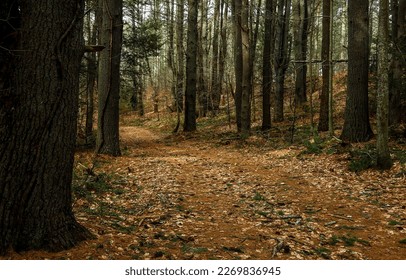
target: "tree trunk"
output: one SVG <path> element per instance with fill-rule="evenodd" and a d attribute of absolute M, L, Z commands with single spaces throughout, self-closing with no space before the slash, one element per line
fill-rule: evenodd
<path fill-rule="evenodd" d="M 273 47 L 272 34 L 273 34 L 272 17 L 274 10 L 274 0 L 266 0 L 265 7 L 264 37 L 263 54 L 263 59 L 262 88 L 262 130 L 265 131 L 271 129 L 271 103 L 270 101 L 272 85 L 272 73 L 271 56 Z"/>
<path fill-rule="evenodd" d="M 348 70 L 347 95 L 345 113 L 345 120 L 343 130 L 341 136 L 341 140 L 352 142 L 359 142 L 368 141 L 373 135 L 370 125 L 369 119 L 368 100 L 368 79 L 369 57 L 369 35 L 368 0 L 361 0 L 357 1 L 349 1 L 348 6 L 348 19 L 349 24 L 348 39 Z"/>
<path fill-rule="evenodd" d="M 378 81 L 377 104 L 377 166 L 381 169 L 390 169 L 392 165 L 388 143 L 388 125 L 389 117 L 388 118 L 389 93 L 388 83 L 389 69 L 389 0 L 380 0 L 379 7 L 378 42 Z"/>
<path fill-rule="evenodd" d="M 218 83 L 219 83 L 218 89 L 220 94 L 221 95 L 223 91 L 223 84 L 225 68 L 226 61 L 227 55 L 227 29 L 225 25 L 226 22 L 227 24 L 228 18 L 228 10 L 229 6 L 227 0 L 221 0 L 221 13 L 220 17 L 221 17 L 220 23 L 221 37 L 221 46 L 219 54 L 219 76 L 218 80 L 219 79 Z"/>
<path fill-rule="evenodd" d="M 274 118 L 275 122 L 280 122 L 284 120 L 284 87 L 286 70 L 287 70 L 289 62 L 288 41 L 289 24 L 290 16 L 291 4 L 291 0 L 279 0 L 278 5 L 278 15 L 276 36 L 275 59 L 276 88 L 275 99 L 275 116 Z"/>
<path fill-rule="evenodd" d="M 97 136 L 96 153 L 107 154 L 114 156 L 121 155 L 119 141 L 119 109 L 120 87 L 120 63 L 123 25 L 122 18 L 122 0 L 98 0 L 103 9 L 101 36 L 101 44 L 107 48 L 100 53 L 98 78 L 99 77 L 98 91 L 99 95 L 98 114 L 98 127 Z"/>
<path fill-rule="evenodd" d="M 196 58 L 197 54 L 198 30 L 197 26 L 198 12 L 198 0 L 188 0 L 188 26 L 187 39 L 186 66 L 186 79 L 185 102 L 185 110 L 184 131 L 187 132 L 196 131 L 196 102 L 197 70 L 196 68 L 197 64 Z"/>
<path fill-rule="evenodd" d="M 295 90 L 295 98 L 297 105 L 301 105 L 307 101 L 306 92 L 307 87 L 306 83 L 307 69 L 307 65 L 305 62 L 307 59 L 307 41 L 309 24 L 309 6 L 307 0 L 296 0 L 295 7 L 296 20 L 296 25 L 294 35 L 295 38 L 294 43 L 295 59 L 301 62 L 296 64 L 295 73 L 296 71 Z"/>
<path fill-rule="evenodd" d="M 93 134 L 93 127 L 94 107 L 94 103 L 95 85 L 97 76 L 97 72 L 96 53 L 92 52 L 88 55 L 87 66 L 87 78 L 86 115 L 85 134 L 86 140 L 86 144 L 94 147 L 95 140 Z M 91 17 L 89 12 L 88 17 L 88 45 L 97 45 L 97 25 L 93 23 L 93 28 L 91 25 Z"/>
<path fill-rule="evenodd" d="M 215 113 L 219 110 L 221 94 L 220 89 L 219 65 L 219 48 L 220 26 L 220 0 L 215 0 L 213 22 L 214 20 L 213 35 L 213 41 L 212 46 L 213 50 L 212 61 L 212 69 L 211 98 L 211 108 Z"/>
<path fill-rule="evenodd" d="M 175 7 L 174 0 L 171 0 L 166 2 L 166 10 L 167 24 L 166 22 L 168 38 L 167 39 L 168 43 L 167 58 L 167 65 L 171 72 L 171 93 L 174 99 L 174 107 L 176 111 L 177 106 L 178 108 L 176 101 L 177 100 L 176 95 L 177 97 L 176 90 L 176 76 L 177 72 L 175 62 L 174 39 L 174 11 Z"/>
<path fill-rule="evenodd" d="M 197 90 L 198 110 L 197 115 L 201 117 L 206 117 L 209 107 L 209 97 L 208 87 L 206 84 L 205 72 L 205 54 L 207 54 L 207 47 L 204 45 L 210 45 L 207 34 L 209 33 L 208 28 L 207 20 L 208 16 L 208 8 L 207 1 L 200 1 L 200 21 L 198 21 L 198 28 L 197 35 L 198 33 L 197 52 L 197 70 Z M 206 61 L 208 61 L 207 57 Z"/>
<path fill-rule="evenodd" d="M 241 1 L 235 0 L 231 0 L 231 7 L 233 19 L 234 33 L 234 64 L 235 86 L 234 102 L 235 104 L 235 114 L 237 125 L 237 130 L 241 132 L 241 107 L 242 85 L 242 42 L 240 26 L 241 22 Z"/>
<path fill-rule="evenodd" d="M 391 68 L 390 87 L 389 97 L 390 101 L 389 120 L 392 127 L 395 128 L 402 122 L 402 95 L 405 99 L 406 85 L 405 79 L 406 65 L 405 55 L 406 51 L 406 0 L 392 0 L 392 38 L 394 47 L 393 48 Z"/>
<path fill-rule="evenodd" d="M 177 61 L 176 84 L 176 90 L 175 103 L 177 112 L 183 112 L 184 80 L 184 55 L 185 57 L 183 44 L 184 38 L 184 0 L 179 0 L 177 4 L 176 27 L 176 41 Z"/>
<path fill-rule="evenodd" d="M 320 131 L 328 131 L 329 127 L 329 94 L 330 86 L 329 88 L 330 70 L 331 72 L 330 65 L 329 57 L 330 49 L 330 37 L 331 33 L 330 26 L 330 18 L 331 0 L 323 0 L 323 6 L 322 11 L 323 15 L 322 24 L 322 48 L 321 52 L 322 68 L 322 89 L 320 99 L 320 111 L 318 129 Z"/>
<path fill-rule="evenodd" d="M 250 51 L 250 41 L 248 19 L 248 15 L 249 5 L 248 0 L 242 0 L 241 18 L 241 22 L 240 29 L 242 41 L 242 85 L 241 108 L 241 136 L 245 137 L 249 136 L 251 124 L 251 112 L 250 108 L 251 102 L 251 92 L 252 88 L 251 83 L 251 74 Z"/>
<path fill-rule="evenodd" d="M 1 1 L 0 18 L 9 19 L 8 23 L 0 22 L 1 30 L 7 29 L 13 32 L 19 30 L 19 39 L 8 33 L 11 44 L 7 46 L 13 51 L 18 39 L 18 56 L 13 56 L 1 48 L 1 59 L 8 59 L 7 72 L 0 72 L 1 90 L 0 127 L 0 253 L 4 254 L 10 248 L 20 251 L 35 249 L 43 249 L 57 251 L 69 248 L 90 237 L 90 233 L 76 222 L 72 210 L 71 186 L 77 124 L 80 61 L 84 50 L 82 34 L 83 1 L 61 1 L 42 0 L 38 1 L 19 1 L 17 6 L 16 1 Z M 20 27 L 18 22 L 20 18 L 19 11 L 23 15 Z"/>

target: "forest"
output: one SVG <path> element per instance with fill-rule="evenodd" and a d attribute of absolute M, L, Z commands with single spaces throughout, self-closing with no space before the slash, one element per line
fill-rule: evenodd
<path fill-rule="evenodd" d="M 65 0 L 1 0 L 0 5 L 0 259 L 111 260 L 322 260 L 406 260 L 406 43 L 406 0 Z"/>

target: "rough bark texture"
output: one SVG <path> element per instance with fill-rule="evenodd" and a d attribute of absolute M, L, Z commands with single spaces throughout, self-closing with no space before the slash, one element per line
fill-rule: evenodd
<path fill-rule="evenodd" d="M 96 153 L 107 154 L 118 157 L 121 153 L 119 143 L 119 109 L 120 87 L 120 64 L 122 37 L 122 0 L 99 0 L 103 8 L 103 16 L 101 32 L 101 45 L 107 47 L 100 54 L 98 75 L 99 79 L 98 84 L 99 101 L 98 106 L 98 127 L 97 136 Z"/>
<path fill-rule="evenodd" d="M 272 41 L 272 15 L 274 11 L 273 6 L 273 0 L 266 0 L 265 7 L 265 22 L 263 54 L 262 92 L 262 130 L 267 130 L 271 128 L 271 104 L 270 100 L 272 85 L 272 73 L 271 58 L 273 42 Z"/>
<path fill-rule="evenodd" d="M 9 8 L 17 1 L 2 1 L 2 5 L 10 3 L 0 10 L 0 18 L 5 19 L 3 12 L 11 11 L 13 31 L 18 27 L 17 20 L 21 12 L 21 28 L 19 28 L 18 47 L 10 49 L 7 73 L 7 83 L 3 83 L 0 91 L 3 102 L 4 91 L 8 91 L 8 101 L 0 106 L 0 253 L 4 253 L 11 248 L 20 251 L 34 249 L 44 249 L 55 251 L 68 248 L 89 237 L 90 233 L 76 222 L 72 210 L 71 184 L 76 134 L 76 126 L 78 106 L 78 89 L 80 61 L 83 54 L 82 25 L 82 1 L 69 1 L 42 0 L 38 1 L 19 1 L 19 10 Z M 0 73 L 2 82 L 6 73 Z M 6 54 L 1 49 L 2 57 Z M 43 32 L 50 29 L 53 32 Z"/>
<path fill-rule="evenodd" d="M 330 64 L 328 60 L 329 56 L 330 48 L 330 37 L 331 33 L 330 28 L 330 10 L 331 0 L 323 0 L 323 4 L 322 34 L 322 48 L 321 52 L 322 66 L 322 89 L 320 99 L 320 114 L 318 128 L 319 131 L 327 131 L 329 128 L 328 124 L 329 114 L 329 82 Z"/>
<path fill-rule="evenodd" d="M 341 140 L 352 142 L 359 142 L 368 141 L 373 135 L 370 125 L 369 119 L 368 100 L 368 84 L 369 50 L 369 33 L 368 0 L 360 0 L 358 1 L 349 1 L 348 6 L 349 29 L 348 34 L 348 70 L 347 95 L 345 113 L 345 120 L 343 130 L 341 136 Z"/>
<path fill-rule="evenodd" d="M 389 95 L 390 101 L 389 119 L 392 127 L 395 128 L 401 123 L 402 119 L 402 106 L 405 102 L 406 96 L 406 84 L 405 80 L 406 76 L 405 74 L 406 70 L 406 55 L 405 57 L 406 49 L 406 0 L 392 0 L 392 33 L 393 49 L 391 70 L 390 89 Z M 405 116 L 403 120 L 406 120 Z"/>
<path fill-rule="evenodd" d="M 188 0 L 189 7 L 188 14 L 187 50 L 186 65 L 186 79 L 185 102 L 185 110 L 184 131 L 190 132 L 196 130 L 196 98 L 197 74 L 196 67 L 197 63 L 196 59 L 197 53 L 198 32 L 197 28 L 198 10 L 198 0 Z"/>
<path fill-rule="evenodd" d="M 389 90 L 388 86 L 389 70 L 389 54 L 388 56 L 389 48 L 389 0 L 380 0 L 378 35 L 378 81 L 377 104 L 377 164 L 380 169 L 387 169 L 391 168 L 392 164 L 388 143 L 388 128 L 389 118 L 388 114 L 389 100 Z"/>

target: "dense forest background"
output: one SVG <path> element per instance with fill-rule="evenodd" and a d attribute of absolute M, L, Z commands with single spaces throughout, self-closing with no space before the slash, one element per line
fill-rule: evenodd
<path fill-rule="evenodd" d="M 300 172 L 290 164 L 303 165 L 303 174 L 317 173 L 322 179 L 315 184 L 312 176 L 302 175 L 314 186 L 321 184 L 338 187 L 337 192 L 352 200 L 347 188 L 330 182 L 331 178 L 351 177 L 350 182 L 363 194 L 373 185 L 374 192 L 388 183 L 391 194 L 383 197 L 393 209 L 374 202 L 373 212 L 390 219 L 389 224 L 396 227 L 396 244 L 388 245 L 400 259 L 404 255 L 404 200 L 397 201 L 404 189 L 405 168 L 406 108 L 406 0 L 201 0 L 72 0 L 61 2 L 54 0 L 27 1 L 4 0 L 0 6 L 0 254 L 39 249 L 60 251 L 104 235 L 103 224 L 119 233 L 132 235 L 137 229 L 126 223 L 139 213 L 138 229 L 143 226 L 154 234 L 163 234 L 155 228 L 166 220 L 168 228 L 195 222 L 192 213 L 205 210 L 192 208 L 202 202 L 219 204 L 212 209 L 238 208 L 242 210 L 233 219 L 243 216 L 254 225 L 259 214 L 261 225 L 281 221 L 278 225 L 283 227 L 300 226 L 299 233 L 267 239 L 272 253 L 245 254 L 244 250 L 234 244 L 219 246 L 227 253 L 220 256 L 244 254 L 248 258 L 267 258 L 290 253 L 293 247 L 287 240 L 303 248 L 292 258 L 302 258 L 310 249 L 312 258 L 388 258 L 383 245 L 371 256 L 364 247 L 359 254 L 339 254 L 324 246 L 347 242 L 349 234 L 334 235 L 329 231 L 333 225 L 338 230 L 363 230 L 372 225 L 369 214 L 361 215 L 366 225 L 341 225 L 326 216 L 353 223 L 357 220 L 350 213 L 326 214 L 321 205 L 296 204 L 295 195 L 306 191 L 287 190 L 283 202 L 267 190 L 259 191 L 269 180 L 298 188 L 305 183 L 284 172 Z M 130 213 L 123 210 L 126 204 L 116 196 L 137 191 L 137 198 L 151 194 L 142 192 L 131 176 L 136 168 L 140 175 L 154 181 L 146 167 L 153 169 L 164 161 L 174 173 L 160 169 L 165 178 L 176 177 L 172 183 L 162 179 L 168 189 L 159 189 L 155 206 Z M 225 199 L 224 205 L 216 198 L 207 199 L 205 187 L 192 185 L 196 192 L 188 205 L 177 183 L 191 184 L 186 173 L 218 180 L 210 171 L 210 162 L 220 174 L 226 174 L 225 189 L 217 194 Z M 153 154 L 156 148 L 171 154 L 162 143 L 183 149 L 175 161 L 186 171 L 179 177 L 165 158 L 150 163 L 138 148 Z M 309 228 L 315 230 L 303 216 L 319 213 L 330 238 L 326 243 L 325 233 L 318 247 L 311 241 L 300 238 Z M 183 247 L 199 240 L 194 234 L 192 240 L 176 233 L 170 237 L 165 234 L 157 238 L 165 244 L 173 237 Z M 249 174 L 244 182 L 219 166 L 228 166 L 231 162 Z M 105 214 L 103 206 L 110 195 L 123 206 L 113 214 Z M 368 169 L 368 176 L 352 177 L 341 164 L 345 153 L 351 171 L 357 174 Z M 186 254 L 166 253 L 160 249 L 156 257 L 185 258 Z M 367 247 L 373 242 L 365 235 L 351 241 Z M 200 258 L 211 257 L 209 248 L 197 253 L 193 248 L 182 253 L 202 254 Z M 133 156 L 147 162 L 145 167 L 128 164 Z M 211 145 L 243 149 L 241 158 L 234 150 L 218 150 Z M 331 161 L 328 180 L 316 166 L 322 167 Z M 255 168 L 256 164 L 275 172 L 272 178 Z M 187 163 L 196 162 L 183 156 L 195 157 L 200 172 L 196 173 Z M 208 221 L 228 220 L 216 212 Z M 206 155 L 193 148 L 200 145 L 208 150 Z M 227 190 L 237 184 L 245 193 Z M 314 189 L 304 197 L 318 199 Z M 359 199 L 359 211 L 370 199 Z M 133 249 L 145 253 L 145 242 Z M 275 163 L 260 155 L 276 156 Z M 158 211 L 156 215 L 145 214 L 146 209 Z M 186 212 L 181 218 L 170 211 Z M 247 247 L 256 251 L 256 241 Z M 302 159 L 303 154 L 319 157 Z M 246 215 L 255 206 L 255 215 Z M 251 192 L 255 189 L 252 201 L 248 202 Z M 348 202 L 341 202 L 340 209 L 345 208 Z M 230 234 L 236 230 L 225 228 Z M 222 157 L 212 158 L 213 153 Z"/>
<path fill-rule="evenodd" d="M 122 44 L 122 50 L 114 55 L 121 56 L 120 83 L 120 107 L 122 111 L 135 110 L 140 116 L 152 112 L 156 113 L 177 112 L 186 132 L 196 130 L 196 119 L 226 113 L 242 135 L 249 135 L 253 123 L 260 120 L 263 132 L 288 118 L 294 118 L 294 122 L 303 114 L 310 120 L 308 124 L 313 131 L 326 131 L 348 142 L 360 142 L 369 140 L 373 134 L 381 135 L 381 118 L 386 118 L 392 132 L 402 133 L 404 118 L 402 112 L 404 108 L 404 1 L 390 1 L 386 10 L 379 9 L 380 1 L 359 1 L 355 3 L 346 1 L 258 1 L 201 1 L 197 2 L 177 1 L 123 1 L 123 15 L 117 13 L 117 21 L 113 26 L 122 24 L 122 38 L 117 38 Z M 94 113 L 94 94 L 96 75 L 97 55 L 90 53 L 82 63 L 81 131 L 86 142 L 92 141 L 92 117 Z M 102 32 L 102 3 L 90 0 L 87 4 L 88 10 L 85 19 L 85 37 L 89 45 L 98 43 Z M 335 100 L 334 94 L 340 91 L 347 93 L 347 102 L 343 104 Z M 346 80 L 344 87 L 335 91 L 334 82 L 341 78 Z M 379 124 L 373 132 L 369 124 L 371 116 Z M 346 107 L 344 118 L 337 117 L 334 113 Z M 378 69 L 378 61 L 381 57 L 387 63 Z M 106 73 L 102 65 L 97 72 Z M 109 87 L 102 85 L 101 90 Z"/>

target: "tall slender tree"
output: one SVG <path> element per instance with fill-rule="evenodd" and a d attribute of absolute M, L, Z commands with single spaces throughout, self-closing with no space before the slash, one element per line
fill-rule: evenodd
<path fill-rule="evenodd" d="M 85 130 L 86 144 L 90 145 L 94 145 L 95 140 L 93 134 L 93 130 L 94 106 L 94 102 L 95 88 L 97 76 L 97 66 L 96 53 L 92 52 L 88 54 L 87 65 L 87 80 L 86 103 L 86 119 Z M 96 45 L 97 41 L 97 24 L 91 20 L 91 13 L 88 13 L 87 22 L 87 33 L 88 37 L 87 41 L 89 45 Z M 96 17 L 100 15 L 95 15 Z"/>
<path fill-rule="evenodd" d="M 196 58 L 197 55 L 198 29 L 197 25 L 198 21 L 198 0 L 188 0 L 188 22 L 187 41 L 186 64 L 186 79 L 185 102 L 185 116 L 183 129 L 187 132 L 196 131 L 196 97 L 197 75 L 197 71 L 196 67 L 197 63 Z"/>
<path fill-rule="evenodd" d="M 119 142 L 119 109 L 120 87 L 120 64 L 123 26 L 122 14 L 123 0 L 99 0 L 99 4 L 102 8 L 102 27 L 100 33 L 101 44 L 107 48 L 101 52 L 99 60 L 98 83 L 99 102 L 98 105 L 98 124 L 96 148 L 96 153 L 107 154 L 114 156 L 118 156 L 121 154 Z"/>
<path fill-rule="evenodd" d="M 373 134 L 370 124 L 369 118 L 368 99 L 368 80 L 369 58 L 369 16 L 368 14 L 369 0 L 348 1 L 348 68 L 347 95 L 345 113 L 345 120 L 343 130 L 340 139 L 351 142 L 361 142 L 369 140 Z"/>
<path fill-rule="evenodd" d="M 36 249 L 43 249 L 57 251 L 69 248 L 90 237 L 90 233 L 76 221 L 72 209 L 71 187 L 77 125 L 80 62 L 84 51 L 82 32 L 83 1 L 70 0 L 62 1 L 49 0 L 27 1 L 4 0 L 0 4 L 0 70 L 0 255 L 12 248 L 17 251 Z"/>
<path fill-rule="evenodd" d="M 289 37 L 288 35 L 289 31 L 289 27 L 291 7 L 291 0 L 278 0 L 277 11 L 277 16 L 275 50 L 275 64 L 274 62 L 275 72 L 276 89 L 275 96 L 275 115 L 274 119 L 277 123 L 284 120 L 284 93 L 285 77 L 289 62 Z"/>
<path fill-rule="evenodd" d="M 252 65 L 250 61 L 251 56 L 250 55 L 251 42 L 250 41 L 250 33 L 248 17 L 249 15 L 249 5 L 248 0 L 242 0 L 241 7 L 241 19 L 240 26 L 242 49 L 242 85 L 241 108 L 241 136 L 246 137 L 250 134 L 251 120 L 251 93 L 252 89 L 251 82 L 251 67 Z"/>
<path fill-rule="evenodd" d="M 213 32 L 212 53 L 213 51 L 212 60 L 212 75 L 211 73 L 212 78 L 210 100 L 211 109 L 215 112 L 219 110 L 220 100 L 221 95 L 220 88 L 219 62 L 219 47 L 220 31 L 221 33 L 220 26 L 220 5 L 221 0 L 215 0 L 213 20 L 214 21 Z"/>
<path fill-rule="evenodd" d="M 388 143 L 388 129 L 389 117 L 388 113 L 389 103 L 389 48 L 389 0 L 380 0 L 379 4 L 378 37 L 378 81 L 377 104 L 377 164 L 380 169 L 389 169 L 392 165 Z"/>
<path fill-rule="evenodd" d="M 176 83 L 176 95 L 175 97 L 176 109 L 179 113 L 183 111 L 184 89 L 185 75 L 184 77 L 185 66 L 184 62 L 185 58 L 184 43 L 184 17 L 185 13 L 184 0 L 177 0 L 176 21 L 176 48 L 177 60 Z"/>
<path fill-rule="evenodd" d="M 262 84 L 262 130 L 267 130 L 271 128 L 271 103 L 270 101 L 272 85 L 272 71 L 271 58 L 273 46 L 272 36 L 273 32 L 272 17 L 274 10 L 274 0 L 266 0 L 265 4 L 264 37 L 263 51 Z"/>
<path fill-rule="evenodd" d="M 231 3 L 232 3 L 231 7 L 232 9 L 234 36 L 234 63 L 235 85 L 235 94 L 234 94 L 236 113 L 236 118 L 237 130 L 241 132 L 241 114 L 242 92 L 242 82 L 243 78 L 242 77 L 243 70 L 242 47 L 242 43 L 241 22 L 241 17 L 242 5 L 241 0 L 232 0 Z"/>
<path fill-rule="evenodd" d="M 318 128 L 319 131 L 327 131 L 329 128 L 329 94 L 330 86 L 329 88 L 330 78 L 330 71 L 333 71 L 330 67 L 330 63 L 329 59 L 331 50 L 330 41 L 331 32 L 330 28 L 331 26 L 330 22 L 331 20 L 330 15 L 332 0 L 323 0 L 322 12 L 323 16 L 322 23 L 322 48 L 321 52 L 322 66 L 322 89 L 320 99 L 320 114 Z"/>
<path fill-rule="evenodd" d="M 298 105 L 302 104 L 307 101 L 306 93 L 307 85 L 306 81 L 307 73 L 307 63 L 305 63 L 307 59 L 307 39 L 309 30 L 309 5 L 308 0 L 295 0 L 293 7 L 295 24 L 294 27 L 294 51 L 295 59 L 299 61 L 296 65 L 295 70 L 296 74 L 295 85 L 295 99 Z"/>

